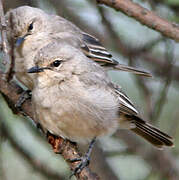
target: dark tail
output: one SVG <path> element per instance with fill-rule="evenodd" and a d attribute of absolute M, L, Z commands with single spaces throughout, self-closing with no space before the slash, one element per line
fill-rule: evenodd
<path fill-rule="evenodd" d="M 135 124 L 136 127 L 134 129 L 130 129 L 138 135 L 142 137 L 155 146 L 159 148 L 162 148 L 164 146 L 170 146 L 170 147 L 174 146 L 173 142 L 173 138 L 168 135 L 165 133 L 161 131 L 157 128 L 147 123 L 141 119 L 137 117 L 133 117 L 135 118 L 131 121 Z"/>
<path fill-rule="evenodd" d="M 116 64 L 118 65 L 113 66 L 114 69 L 124 71 L 133 73 L 139 75 L 148 77 L 152 77 L 151 73 L 141 70 L 138 69 L 133 67 L 121 64 Z"/>

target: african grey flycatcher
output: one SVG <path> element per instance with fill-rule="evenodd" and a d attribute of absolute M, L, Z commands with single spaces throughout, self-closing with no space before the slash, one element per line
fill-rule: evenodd
<path fill-rule="evenodd" d="M 32 73 L 35 75 L 34 82 L 34 87 L 32 91 L 32 103 L 34 108 L 36 121 L 41 124 L 43 130 L 46 132 L 47 130 L 53 134 L 77 142 L 92 142 L 91 147 L 94 143 L 94 139 L 102 136 L 111 134 L 121 128 L 128 129 L 144 138 L 156 147 L 161 148 L 164 146 L 173 146 L 173 141 L 171 137 L 165 133 L 161 132 L 158 128 L 154 127 L 146 122 L 139 116 L 138 112 L 128 97 L 123 93 L 118 85 L 114 85 L 110 80 L 105 70 L 97 63 L 86 57 L 79 48 L 76 48 L 67 42 L 62 40 L 56 40 L 39 50 L 39 51 L 34 60 L 34 66 L 29 69 L 27 73 Z M 87 154 L 75 171 L 78 172 L 88 163 L 90 153 Z"/>

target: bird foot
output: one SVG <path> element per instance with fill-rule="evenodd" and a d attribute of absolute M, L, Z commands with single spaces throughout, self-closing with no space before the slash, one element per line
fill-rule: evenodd
<path fill-rule="evenodd" d="M 70 179 L 73 175 L 79 174 L 83 169 L 89 165 L 90 159 L 90 154 L 86 153 L 85 156 L 78 158 L 67 160 L 72 163 L 75 162 L 81 161 L 75 168 L 73 171 L 74 172 L 70 175 Z"/>
<path fill-rule="evenodd" d="M 89 165 L 90 161 L 90 157 L 91 155 L 92 149 L 96 140 L 96 138 L 93 138 L 93 139 L 90 143 L 88 150 L 85 154 L 85 155 L 79 158 L 69 159 L 68 161 L 72 163 L 76 162 L 81 161 L 75 168 L 73 171 L 73 172 L 70 177 L 70 178 L 74 175 L 81 173 L 82 170 Z"/>
<path fill-rule="evenodd" d="M 31 92 L 30 90 L 25 90 L 27 91 L 23 91 L 19 98 L 18 99 L 18 100 L 15 105 L 16 108 L 21 111 L 22 110 L 22 106 L 25 101 L 29 99 L 31 99 L 31 95 L 32 97 Z"/>

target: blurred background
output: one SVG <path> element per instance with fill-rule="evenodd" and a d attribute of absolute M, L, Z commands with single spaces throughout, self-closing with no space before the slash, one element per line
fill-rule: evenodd
<path fill-rule="evenodd" d="M 102 180 L 178 180 L 179 178 L 179 60 L 179 45 L 172 40 L 162 37 L 159 33 L 148 28 L 133 19 L 128 17 L 120 12 L 117 12 L 111 8 L 97 5 L 95 1 L 85 0 L 12 0 L 3 0 L 5 11 L 19 6 L 26 5 L 38 7 L 51 14 L 55 13 L 62 16 L 71 21 L 83 30 L 97 37 L 102 43 L 113 55 L 115 59 L 124 64 L 128 64 L 153 73 L 153 78 L 144 78 L 124 72 L 109 72 L 112 80 L 116 83 L 120 84 L 123 89 L 132 100 L 144 119 L 155 125 L 175 138 L 175 147 L 171 149 L 165 149 L 162 151 L 156 149 L 146 142 L 133 134 L 123 130 L 118 131 L 113 137 L 105 137 L 98 142 L 93 150 L 93 157 L 90 165 L 93 170 L 99 174 Z M 0 180 L 22 180 L 69 179 L 70 169 L 61 156 L 54 154 L 51 147 L 47 142 L 45 136 L 39 132 L 31 120 L 22 116 L 14 115 L 1 95 L 0 96 L 0 114 L 1 122 L 6 124 L 9 134 L 0 134 Z M 162 17 L 173 22 L 179 23 L 179 0 L 134 0 L 140 5 L 155 12 Z"/>

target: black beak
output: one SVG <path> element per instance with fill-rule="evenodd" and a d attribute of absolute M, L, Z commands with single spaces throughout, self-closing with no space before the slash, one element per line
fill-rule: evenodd
<path fill-rule="evenodd" d="M 18 47 L 24 42 L 25 38 L 26 37 L 19 37 L 16 41 L 15 46 Z"/>
<path fill-rule="evenodd" d="M 33 67 L 27 70 L 29 71 L 26 72 L 31 73 L 37 73 L 45 71 L 43 70 L 47 68 L 43 68 L 36 66 Z"/>
<path fill-rule="evenodd" d="M 16 41 L 15 46 L 18 47 L 23 43 L 25 39 L 29 34 L 27 34 L 22 37 L 18 37 Z"/>

